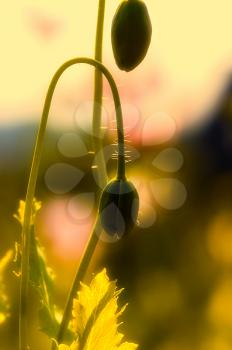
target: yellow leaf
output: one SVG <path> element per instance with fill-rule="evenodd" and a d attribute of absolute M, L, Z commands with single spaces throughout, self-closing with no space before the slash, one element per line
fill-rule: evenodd
<path fill-rule="evenodd" d="M 16 218 L 23 227 L 24 218 L 25 206 L 25 201 L 21 200 L 19 202 L 19 206 L 17 211 L 18 212 L 14 214 L 14 218 Z M 40 210 L 41 206 L 41 202 L 36 200 L 34 197 L 33 202 L 32 208 L 31 221 L 31 225 L 33 225 L 34 224 L 36 215 L 39 210 Z"/>
<path fill-rule="evenodd" d="M 5 285 L 3 281 L 3 275 L 6 268 L 9 263 L 12 259 L 13 254 L 12 250 L 9 250 L 0 260 L 0 325 L 3 324 L 9 315 L 9 304 L 7 295 L 5 292 Z"/>
<path fill-rule="evenodd" d="M 78 350 L 78 346 L 76 342 L 74 342 L 71 346 L 65 345 L 63 344 L 59 345 L 58 350 Z"/>
<path fill-rule="evenodd" d="M 8 250 L 7 252 L 0 261 L 0 274 L 2 274 L 9 263 L 11 261 L 13 253 L 12 250 Z"/>
<path fill-rule="evenodd" d="M 120 309 L 118 305 L 118 297 L 122 290 L 118 290 L 115 281 L 110 281 L 108 277 L 105 268 L 100 273 L 95 276 L 89 286 L 82 283 L 81 288 L 73 302 L 73 318 L 72 322 L 73 330 L 77 336 L 77 343 L 73 343 L 70 347 L 65 347 L 65 345 L 60 345 L 59 350 L 136 350 L 138 345 L 122 341 L 123 335 L 118 330 L 119 325 L 118 318 L 126 308 L 124 307 Z"/>
<path fill-rule="evenodd" d="M 122 350 L 136 350 L 138 346 L 137 344 L 125 342 L 126 343 L 124 343 L 117 349 Z"/>

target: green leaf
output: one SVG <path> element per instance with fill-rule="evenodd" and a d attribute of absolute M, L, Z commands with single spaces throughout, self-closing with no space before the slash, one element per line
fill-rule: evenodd
<path fill-rule="evenodd" d="M 10 306 L 9 304 L 8 297 L 5 290 L 5 285 L 3 281 L 3 275 L 7 266 L 12 259 L 13 252 L 11 251 L 13 250 L 9 250 L 0 260 L 0 325 L 4 323 L 9 316 L 9 310 Z"/>
<path fill-rule="evenodd" d="M 30 280 L 32 285 L 37 291 L 40 297 L 40 304 L 39 314 L 40 330 L 51 338 L 55 338 L 57 335 L 61 318 L 61 314 L 56 306 L 53 301 L 54 279 L 54 274 L 52 269 L 48 266 L 44 252 L 44 250 L 39 241 L 35 236 L 34 231 L 34 226 L 32 226 L 31 231 L 31 242 L 30 269 Z M 73 341 L 74 335 L 72 331 L 68 330 L 65 340 L 68 342 Z"/>
<path fill-rule="evenodd" d="M 37 291 L 39 295 L 40 299 L 40 306 L 39 315 L 40 325 L 40 329 L 50 337 L 56 336 L 59 324 L 56 318 L 54 302 L 52 301 L 53 289 L 54 275 L 50 267 L 48 267 L 43 248 L 38 240 L 35 236 L 34 231 L 34 226 L 31 227 L 30 267 L 30 281 L 32 285 Z"/>
<path fill-rule="evenodd" d="M 46 257 L 44 251 L 44 249 L 35 234 L 34 225 L 37 213 L 41 207 L 41 203 L 34 199 L 33 204 L 32 217 L 30 231 L 30 255 L 29 259 L 30 277 L 30 282 L 33 287 L 38 293 L 40 302 L 39 317 L 39 329 L 51 338 L 55 338 L 58 332 L 61 316 L 53 300 L 54 282 L 54 274 L 52 269 L 48 266 Z M 18 277 L 20 273 L 21 248 L 19 244 L 15 244 L 15 263 L 19 272 L 14 272 Z M 20 201 L 18 210 L 14 217 L 23 225 L 25 202 Z M 73 333 L 70 331 L 67 336 L 67 340 L 73 341 Z"/>

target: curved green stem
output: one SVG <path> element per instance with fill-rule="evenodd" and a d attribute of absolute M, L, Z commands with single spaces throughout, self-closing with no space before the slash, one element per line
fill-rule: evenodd
<path fill-rule="evenodd" d="M 95 68 L 94 83 L 94 93 L 93 116 L 93 125 L 92 129 L 93 139 L 93 144 L 95 155 L 95 164 L 97 168 L 97 178 L 98 184 L 100 188 L 104 188 L 107 183 L 108 178 L 107 173 L 103 150 L 102 151 L 101 130 L 101 119 L 102 115 L 101 111 L 102 101 L 103 85 L 102 72 Z M 105 6 L 105 0 L 99 0 L 97 26 L 95 44 L 95 60 L 102 62 L 102 55 L 103 33 L 104 24 Z"/>
<path fill-rule="evenodd" d="M 53 77 L 48 90 L 46 97 L 36 143 L 33 158 L 29 179 L 26 197 L 24 217 L 24 221 L 22 231 L 22 257 L 21 270 L 20 293 L 20 305 L 19 328 L 19 350 L 28 350 L 27 337 L 27 309 L 28 295 L 29 273 L 30 234 L 30 230 L 32 209 L 32 205 L 34 196 L 43 147 L 44 139 L 50 107 L 55 88 L 60 77 L 66 69 L 76 64 L 83 63 L 91 65 L 100 70 L 104 74 L 110 85 L 112 92 L 115 104 L 118 132 L 119 155 L 118 162 L 118 176 L 125 176 L 124 138 L 122 113 L 120 100 L 117 87 L 112 76 L 108 70 L 99 62 L 90 58 L 74 58 L 63 64 L 57 71 Z"/>
<path fill-rule="evenodd" d="M 93 107 L 92 130 L 92 138 L 95 157 L 96 175 L 97 183 L 102 190 L 106 186 L 108 179 L 104 154 L 102 148 L 102 139 L 101 124 L 102 112 L 101 108 L 102 104 L 103 86 L 103 79 L 101 71 L 99 69 L 95 69 L 94 76 L 94 100 Z M 83 280 L 86 271 L 86 267 L 88 266 L 98 241 L 98 238 L 101 233 L 101 228 L 98 223 L 96 223 L 82 258 L 66 303 L 62 321 L 56 341 L 61 342 L 64 336 L 65 331 L 68 326 L 69 318 L 72 307 L 74 297 L 76 296 L 76 292 L 79 286 L 80 281 Z M 95 60 L 102 63 L 103 30 L 104 26 L 105 6 L 105 0 L 99 0 L 95 44 Z M 52 349 L 55 349 L 55 345 L 52 345 Z"/>
<path fill-rule="evenodd" d="M 82 281 L 85 274 L 86 270 L 89 265 L 90 261 L 95 249 L 99 239 L 102 230 L 99 219 L 98 217 L 96 222 L 85 251 L 83 255 L 76 275 L 72 286 L 70 290 L 69 296 L 68 296 L 63 315 L 58 334 L 56 339 L 58 344 L 62 342 L 70 320 L 73 304 L 73 300 L 75 297 L 81 281 Z M 51 349 L 54 350 L 57 348 L 53 342 Z"/>

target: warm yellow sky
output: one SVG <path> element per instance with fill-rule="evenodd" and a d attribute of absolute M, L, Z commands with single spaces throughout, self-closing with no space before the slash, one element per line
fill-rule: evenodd
<path fill-rule="evenodd" d="M 150 99 L 148 94 L 142 98 L 140 108 L 148 107 L 147 113 L 151 113 L 151 108 L 166 109 L 184 124 L 184 112 L 202 108 L 206 103 L 220 82 L 220 77 L 231 68 L 232 56 L 231 24 L 232 0 L 146 0 L 150 13 L 153 25 L 153 35 L 151 47 L 146 59 L 137 70 L 128 74 L 120 72 L 113 62 L 110 39 L 110 26 L 113 14 L 119 2 L 118 0 L 106 0 L 106 20 L 105 27 L 104 60 L 108 67 L 112 68 L 115 77 L 120 87 L 128 89 L 131 85 L 134 90 L 137 83 L 139 94 L 143 93 L 143 85 L 149 86 L 149 80 L 158 82 L 156 87 L 151 85 Z M 1 61 L 0 73 L 1 81 L 0 106 L 0 121 L 4 123 L 16 119 L 27 119 L 38 116 L 42 108 L 42 104 L 48 83 L 56 69 L 65 60 L 72 57 L 85 55 L 92 56 L 93 52 L 97 9 L 98 0 L 72 0 L 68 1 L 40 0 L 30 1 L 22 0 L 18 1 L 8 0 L 1 6 L 0 25 Z M 70 93 L 70 99 L 77 95 L 76 89 L 87 79 L 91 76 L 86 69 L 81 68 L 76 74 L 67 73 L 63 81 L 62 88 L 57 89 L 59 96 Z M 57 102 L 61 119 L 67 108 L 62 99 Z M 121 96 L 128 100 L 129 96 Z M 128 102 L 133 103 L 133 97 Z"/>

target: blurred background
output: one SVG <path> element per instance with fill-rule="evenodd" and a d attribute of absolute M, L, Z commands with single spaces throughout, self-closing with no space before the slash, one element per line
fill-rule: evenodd
<path fill-rule="evenodd" d="M 106 1 L 106 16 L 104 36 L 104 62 L 111 71 L 117 83 L 122 101 L 128 145 L 128 174 L 137 186 L 140 197 L 140 210 L 138 226 L 131 235 L 115 243 L 102 236 L 86 279 L 105 266 L 110 276 L 118 280 L 118 286 L 126 288 L 119 302 L 130 302 L 121 327 L 128 340 L 139 343 L 139 350 L 228 350 L 232 348 L 232 155 L 232 81 L 231 0 L 212 1 L 146 0 L 153 25 L 153 38 L 147 57 L 139 67 L 129 73 L 119 71 L 113 59 L 110 36 L 111 22 L 119 1 Z M 35 140 L 47 87 L 55 71 L 65 60 L 77 56 L 93 56 L 98 1 L 16 1 L 8 0 L 1 8 L 0 35 L 1 48 L 0 65 L 1 86 L 0 101 L 0 220 L 1 224 L 0 251 L 1 256 L 20 239 L 20 228 L 13 216 L 17 209 L 19 200 L 24 199 Z M 45 248 L 48 261 L 56 275 L 55 301 L 60 307 L 64 307 L 65 300 L 94 220 L 99 188 L 92 165 L 94 156 L 91 151 L 91 119 L 93 95 L 93 69 L 85 66 L 70 68 L 62 78 L 57 88 L 51 110 L 36 195 L 43 205 L 36 222 L 36 231 Z M 18 324 L 19 281 L 12 272 L 13 263 L 5 273 L 12 314 L 0 329 L 0 349 L 8 350 L 17 349 Z M 108 85 L 104 85 L 104 103 L 102 107 L 104 131 L 104 149 L 110 178 L 114 176 L 116 166 L 115 155 L 115 122 L 112 98 Z M 30 293 L 31 308 L 30 339 L 33 350 L 50 347 L 47 337 L 38 331 L 37 316 L 38 301 L 35 293 Z"/>

